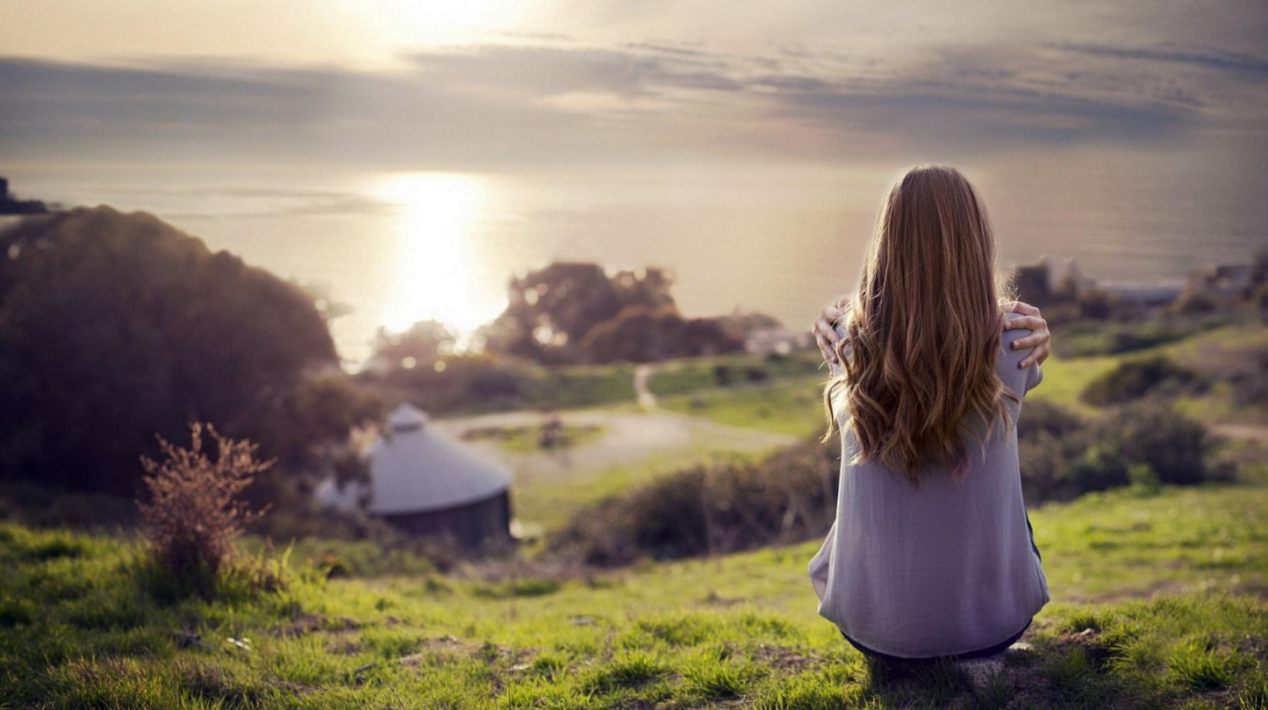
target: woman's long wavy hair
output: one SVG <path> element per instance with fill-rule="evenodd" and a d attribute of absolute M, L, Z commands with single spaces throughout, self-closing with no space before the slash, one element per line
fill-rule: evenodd
<path fill-rule="evenodd" d="M 829 422 L 826 441 L 837 428 L 839 411 L 858 441 L 854 462 L 879 461 L 917 486 L 928 464 L 944 466 L 961 479 L 968 468 L 967 438 L 971 436 L 984 446 L 998 420 L 1008 422 L 1005 398 L 1016 399 L 995 374 L 996 353 L 1000 350 L 1004 315 L 995 275 L 995 242 L 984 205 L 966 178 L 952 167 L 922 165 L 907 172 L 890 190 L 866 262 L 857 296 L 845 307 L 845 337 L 837 344 L 837 355 L 845 370 L 825 386 L 824 400 Z"/>

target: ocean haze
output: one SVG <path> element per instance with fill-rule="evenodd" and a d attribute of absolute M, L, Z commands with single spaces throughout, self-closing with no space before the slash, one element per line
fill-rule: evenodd
<path fill-rule="evenodd" d="M 498 314 L 510 276 L 555 260 L 595 261 L 611 268 L 668 267 L 678 276 L 674 294 L 688 315 L 716 315 L 739 308 L 769 312 L 793 328 L 806 325 L 823 302 L 853 287 L 884 191 L 906 164 L 885 167 L 745 166 L 731 169 L 675 168 L 629 173 L 309 173 L 242 174 L 189 171 L 28 170 L 11 175 L 16 193 L 74 204 L 109 204 L 122 210 L 148 210 L 207 243 L 311 288 L 351 309 L 332 324 L 341 356 L 352 362 L 365 359 L 377 328 L 401 329 L 422 318 L 438 318 L 466 331 Z M 1027 263 L 1044 256 L 1077 259 L 1089 275 L 1113 283 L 1179 283 L 1190 269 L 1205 264 L 1248 260 L 1256 249 L 1268 247 L 1268 209 L 1248 156 L 1207 151 L 1114 155 L 1106 149 L 961 165 L 985 196 L 996 227 L 1002 266 Z"/>

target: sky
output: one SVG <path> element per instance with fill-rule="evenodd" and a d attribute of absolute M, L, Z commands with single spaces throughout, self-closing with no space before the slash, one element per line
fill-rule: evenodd
<path fill-rule="evenodd" d="M 5 0 L 0 9 L 0 167 L 66 167 L 473 171 L 667 169 L 677 166 L 883 164 L 936 154 L 940 159 L 1021 155 L 1036 151 L 1104 149 L 1141 153 L 1182 148 L 1259 159 L 1268 155 L 1268 11 L 1265 0 L 1080 0 L 859 2 L 791 0 L 778 3 L 681 0 L 468 0 L 440 2 L 401 0 Z"/>

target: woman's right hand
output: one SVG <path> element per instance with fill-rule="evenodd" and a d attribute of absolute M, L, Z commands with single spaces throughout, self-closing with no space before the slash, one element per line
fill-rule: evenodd
<path fill-rule="evenodd" d="M 848 298 L 844 296 L 825 306 L 820 315 L 813 323 L 811 329 L 819 348 L 830 367 L 840 365 L 836 351 L 836 345 L 841 339 L 834 326 L 844 317 L 845 306 L 848 302 Z"/>

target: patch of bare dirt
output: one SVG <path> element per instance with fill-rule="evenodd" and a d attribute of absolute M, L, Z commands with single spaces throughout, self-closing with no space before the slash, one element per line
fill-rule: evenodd
<path fill-rule="evenodd" d="M 280 638 L 294 638 L 317 632 L 343 633 L 358 630 L 362 625 L 354 619 L 342 616 L 334 617 L 318 614 L 304 614 L 297 617 L 289 624 L 271 629 L 270 634 Z"/>

